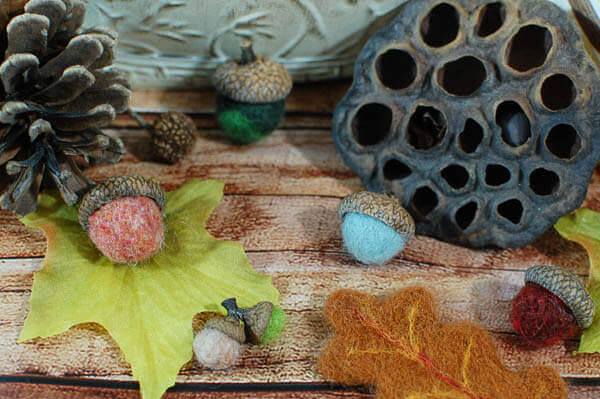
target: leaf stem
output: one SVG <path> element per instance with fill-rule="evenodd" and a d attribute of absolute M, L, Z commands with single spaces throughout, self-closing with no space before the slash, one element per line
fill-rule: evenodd
<path fill-rule="evenodd" d="M 481 396 L 476 395 L 470 391 L 461 383 L 447 374 L 426 355 L 422 352 L 415 352 L 401 339 L 390 334 L 385 327 L 369 316 L 362 313 L 358 310 L 354 310 L 354 314 L 364 325 L 372 329 L 378 335 L 393 346 L 408 354 L 408 356 L 418 362 L 433 375 L 438 379 L 450 386 L 460 393 L 464 394 L 470 399 L 486 399 Z"/>

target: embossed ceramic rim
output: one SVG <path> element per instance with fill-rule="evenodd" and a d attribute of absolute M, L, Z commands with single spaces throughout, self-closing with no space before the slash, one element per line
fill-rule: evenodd
<path fill-rule="evenodd" d="M 580 278 L 571 272 L 556 266 L 540 265 L 536 265 L 527 270 L 525 277 L 525 282 L 532 282 L 537 284 L 548 290 L 565 302 L 565 303 L 572 311 L 579 325 L 584 329 L 589 327 L 593 322 L 595 310 L 594 303 Z"/>
<path fill-rule="evenodd" d="M 338 210 L 338 214 L 342 220 L 347 213 L 357 213 L 369 216 L 379 220 L 391 227 L 404 237 L 406 241 L 410 240 L 415 234 L 415 225 L 412 217 L 400 204 L 398 200 L 393 196 L 381 193 L 374 193 L 366 191 L 351 194 L 344 198 L 340 204 Z"/>

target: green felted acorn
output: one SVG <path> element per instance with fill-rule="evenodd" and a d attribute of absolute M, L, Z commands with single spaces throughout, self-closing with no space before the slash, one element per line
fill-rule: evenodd
<path fill-rule="evenodd" d="M 241 59 L 227 62 L 219 67 L 214 75 L 213 80 L 217 93 L 217 106 L 216 113 L 218 121 L 225 133 L 234 141 L 241 144 L 246 144 L 258 141 L 276 129 L 282 121 L 284 115 L 285 99 L 292 89 L 292 80 L 290 74 L 281 64 L 264 57 L 254 55 L 252 47 L 252 42 L 248 40 L 241 43 Z"/>
<path fill-rule="evenodd" d="M 227 309 L 228 317 L 234 317 L 243 322 L 244 326 L 246 341 L 252 344 L 270 344 L 279 338 L 285 326 L 286 316 L 283 310 L 279 306 L 267 301 L 260 302 L 251 308 L 242 308 L 238 307 L 235 298 L 229 298 L 222 302 L 222 306 Z"/>

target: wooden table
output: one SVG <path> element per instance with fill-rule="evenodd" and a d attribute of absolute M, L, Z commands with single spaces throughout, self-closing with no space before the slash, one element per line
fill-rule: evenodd
<path fill-rule="evenodd" d="M 208 229 L 215 237 L 242 242 L 255 269 L 270 274 L 281 293 L 282 305 L 288 316 L 288 325 L 281 339 L 272 346 L 248 348 L 236 369 L 209 373 L 191 361 L 181 370 L 176 386 L 167 392 L 166 398 L 358 398 L 372 397 L 366 388 L 346 388 L 328 384 L 316 370 L 316 359 L 329 334 L 321 310 L 328 295 L 338 288 L 357 288 L 383 296 L 405 286 L 420 284 L 433 290 L 446 320 L 468 319 L 480 323 L 492 332 L 505 363 L 515 369 L 538 363 L 554 367 L 570 382 L 570 398 L 600 398 L 600 355 L 572 355 L 577 343 L 570 342 L 531 352 L 518 349 L 509 321 L 510 302 L 523 282 L 524 270 L 537 263 L 561 264 L 584 276 L 589 265 L 584 250 L 550 231 L 532 245 L 518 250 L 471 250 L 451 245 L 419 235 L 402 255 L 386 266 L 366 267 L 355 262 L 342 248 L 337 208 L 340 198 L 363 187 L 358 179 L 333 148 L 330 127 L 332 110 L 347 88 L 348 82 L 297 86 L 289 100 L 285 124 L 270 137 L 252 146 L 234 146 L 221 136 L 211 113 L 213 96 L 211 92 L 135 92 L 131 103 L 151 122 L 157 112 L 174 109 L 192 113 L 201 133 L 192 153 L 182 164 L 167 166 L 149 161 L 146 133 L 126 117 L 119 117 L 107 131 L 124 139 L 129 151 L 119 165 L 91 168 L 86 173 L 95 180 L 126 173 L 139 173 L 157 178 L 166 189 L 174 189 L 192 177 L 226 180 L 225 197 L 208 222 Z M 15 343 L 27 313 L 33 273 L 41 265 L 46 244 L 42 232 L 22 226 L 11 214 L 0 211 L 0 398 L 137 398 L 137 386 L 115 343 L 101 327 L 92 324 L 76 327 L 57 337 L 19 344 Z M 596 174 L 585 205 L 599 211 L 600 175 Z"/>

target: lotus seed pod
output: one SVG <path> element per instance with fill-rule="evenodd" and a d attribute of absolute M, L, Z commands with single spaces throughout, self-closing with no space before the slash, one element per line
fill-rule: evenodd
<path fill-rule="evenodd" d="M 581 330 L 590 326 L 594 318 L 594 302 L 579 277 L 568 271 L 558 267 L 540 265 L 530 268 L 527 272 L 525 278 L 526 283 L 514 299 L 512 304 L 511 321 L 515 330 L 523 339 L 525 345 L 534 348 L 544 347 L 565 339 L 578 338 Z"/>
<path fill-rule="evenodd" d="M 165 231 L 161 211 L 166 204 L 166 198 L 158 183 L 151 179 L 135 175 L 112 177 L 97 185 L 85 195 L 79 209 L 79 222 L 101 253 L 115 263 L 134 263 L 147 259 L 160 251 L 164 240 Z"/>
<path fill-rule="evenodd" d="M 521 247 L 531 242 L 554 224 L 559 217 L 577 208 L 585 197 L 589 182 L 600 155 L 600 135 L 596 134 L 600 105 L 600 81 L 597 67 L 585 51 L 580 29 L 570 15 L 547 1 L 527 0 L 483 2 L 464 0 L 413 0 L 404 5 L 391 24 L 376 34 L 363 49 L 357 62 L 352 86 L 335 110 L 333 124 L 334 142 L 347 164 L 357 172 L 369 191 L 393 193 L 415 219 L 417 232 L 452 242 L 473 246 Z"/>
<path fill-rule="evenodd" d="M 215 370 L 227 369 L 235 364 L 240 355 L 242 344 L 245 340 L 244 330 L 240 323 L 236 318 L 215 318 L 208 320 L 204 327 L 196 336 L 193 343 L 193 350 L 197 360 L 201 364 L 205 367 Z"/>
<path fill-rule="evenodd" d="M 227 135 L 235 142 L 243 144 L 251 143 L 259 140 L 271 133 L 282 121 L 284 114 L 285 99 L 291 91 L 292 81 L 290 74 L 281 64 L 263 57 L 254 55 L 251 41 L 245 41 L 241 43 L 241 55 L 240 61 L 230 61 L 220 66 L 215 73 L 213 80 L 217 93 L 217 107 L 216 114 L 220 125 Z"/>
<path fill-rule="evenodd" d="M 374 193 L 365 191 L 351 194 L 343 199 L 338 208 L 338 212 L 342 222 L 341 230 L 345 246 L 354 258 L 365 264 L 383 264 L 388 262 L 405 248 L 406 243 L 413 238 L 415 231 L 415 224 L 413 218 L 400 204 L 397 198 L 391 195 Z"/>

